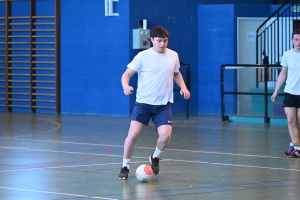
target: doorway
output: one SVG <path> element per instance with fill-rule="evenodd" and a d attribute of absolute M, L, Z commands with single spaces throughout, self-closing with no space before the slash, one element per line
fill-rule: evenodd
<path fill-rule="evenodd" d="M 256 64 L 256 31 L 259 26 L 267 19 L 265 18 L 237 18 L 237 64 Z M 237 75 L 238 88 L 238 92 L 249 92 L 256 87 L 256 70 L 252 68 L 248 69 L 245 68 L 238 70 Z M 245 113 L 252 113 L 252 99 L 250 95 L 238 95 L 238 114 L 242 115 Z"/>

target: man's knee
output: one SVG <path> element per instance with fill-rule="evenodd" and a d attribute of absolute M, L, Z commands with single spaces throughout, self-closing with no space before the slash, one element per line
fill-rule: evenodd
<path fill-rule="evenodd" d="M 162 125 L 164 126 L 160 126 L 158 129 L 158 131 L 160 139 L 166 142 L 169 142 L 171 138 L 172 132 L 172 126 L 166 125 Z"/>
<path fill-rule="evenodd" d="M 140 133 L 136 132 L 129 132 L 127 138 L 128 141 L 137 141 L 140 135 Z"/>
<path fill-rule="evenodd" d="M 161 134 L 158 136 L 163 139 L 165 141 L 170 141 L 171 137 L 171 133 L 166 133 L 168 132 Z"/>
<path fill-rule="evenodd" d="M 291 126 L 296 126 L 296 121 L 298 121 L 294 118 L 287 118 L 288 124 Z"/>

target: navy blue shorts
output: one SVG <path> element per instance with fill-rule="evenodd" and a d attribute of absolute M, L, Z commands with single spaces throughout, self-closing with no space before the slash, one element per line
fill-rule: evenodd
<path fill-rule="evenodd" d="M 293 95 L 288 93 L 284 93 L 284 96 L 283 107 L 289 107 L 300 108 L 300 95 Z"/>
<path fill-rule="evenodd" d="M 172 109 L 171 104 L 169 101 L 167 105 L 152 105 L 141 103 L 136 102 L 133 109 L 131 120 L 140 122 L 141 123 L 147 126 L 148 126 L 150 119 L 151 118 L 156 127 L 157 128 L 162 125 L 171 125 L 172 127 Z"/>

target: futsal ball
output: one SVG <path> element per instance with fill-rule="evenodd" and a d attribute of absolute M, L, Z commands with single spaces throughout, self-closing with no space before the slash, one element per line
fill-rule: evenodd
<path fill-rule="evenodd" d="M 150 181 L 153 175 L 153 172 L 151 167 L 147 165 L 143 164 L 144 165 L 140 165 L 136 170 L 136 177 L 139 181 L 143 182 L 147 182 Z"/>

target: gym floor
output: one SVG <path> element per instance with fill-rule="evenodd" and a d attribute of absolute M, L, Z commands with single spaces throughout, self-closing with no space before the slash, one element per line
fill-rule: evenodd
<path fill-rule="evenodd" d="M 0 112 L 0 198 L 6 200 L 39 200 L 43 199 L 52 200 L 103 199 L 107 200 L 158 199 L 178 200 L 213 199 L 273 199 L 293 199 L 298 200 L 300 195 L 300 159 L 294 158 L 286 158 L 282 155 L 290 142 L 286 124 L 273 124 L 234 122 L 222 122 L 220 116 L 200 115 L 193 115 L 187 120 L 185 116 L 175 115 L 173 121 L 173 134 L 171 143 L 164 152 L 160 164 L 160 173 L 148 183 L 141 183 L 135 177 L 135 169 L 142 164 L 149 164 L 148 156 L 154 151 L 157 138 L 157 133 L 152 123 L 146 128 L 138 142 L 130 167 L 130 179 L 119 181 L 118 176 L 122 162 L 123 147 L 130 121 L 130 117 L 116 117 L 77 115 L 38 114 L 30 113 Z"/>

